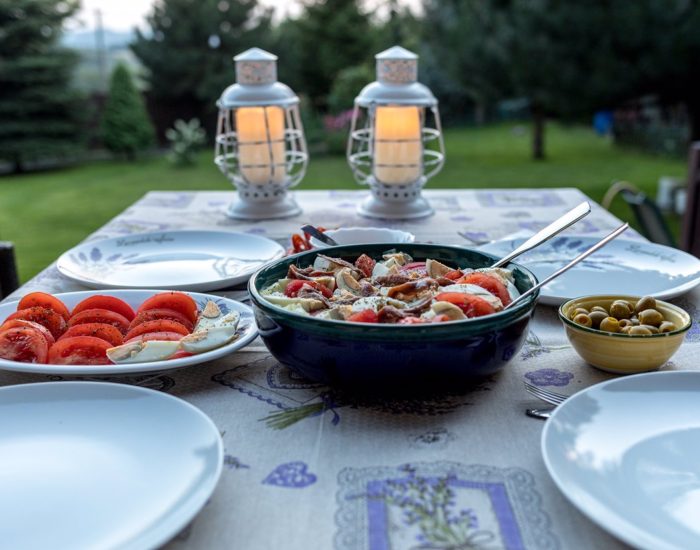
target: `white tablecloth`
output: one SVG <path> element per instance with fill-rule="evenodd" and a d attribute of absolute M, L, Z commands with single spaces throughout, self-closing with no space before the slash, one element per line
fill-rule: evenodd
<path fill-rule="evenodd" d="M 174 549 L 196 548 L 384 550 L 390 549 L 523 548 L 536 550 L 560 548 L 615 548 L 624 546 L 593 524 L 566 501 L 547 474 L 540 452 L 540 435 L 544 422 L 524 416 L 525 407 L 543 405 L 524 392 L 523 380 L 569 394 L 611 376 L 586 365 L 569 346 L 554 309 L 539 305 L 526 344 L 507 368 L 467 394 L 427 396 L 418 400 L 380 400 L 368 401 L 304 380 L 276 362 L 258 339 L 242 352 L 210 363 L 155 375 L 109 378 L 166 391 L 192 403 L 209 415 L 221 430 L 226 448 L 224 474 L 212 498 L 193 522 L 168 545 Z M 304 213 L 295 218 L 275 221 L 245 222 L 231 220 L 222 213 L 233 198 L 233 192 L 151 192 L 88 238 L 93 239 L 176 228 L 216 228 L 249 232 L 284 241 L 305 222 L 328 227 L 378 224 L 357 216 L 354 209 L 365 193 L 357 191 L 311 191 L 295 193 Z M 586 198 L 577 189 L 495 190 L 433 190 L 425 193 L 437 212 L 425 220 L 384 224 L 414 232 L 418 241 L 467 245 L 495 240 L 522 230 L 535 231 Z M 59 292 L 85 289 L 49 267 L 15 293 L 14 299 L 32 290 Z M 575 227 L 577 234 L 604 235 L 621 222 L 595 204 L 591 215 Z M 699 332 L 695 324 L 685 344 L 665 369 L 695 369 Z M 0 385 L 45 381 L 45 376 L 0 372 Z M 697 320 L 700 293 L 696 291 L 677 300 Z M 220 293 L 237 299 L 246 295 L 242 288 Z"/>

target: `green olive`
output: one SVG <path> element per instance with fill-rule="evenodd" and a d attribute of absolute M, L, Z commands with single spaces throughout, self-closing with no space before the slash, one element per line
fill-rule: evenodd
<path fill-rule="evenodd" d="M 654 309 L 647 309 L 639 312 L 638 316 L 641 324 L 645 325 L 649 325 L 658 326 L 664 321 L 664 317 L 661 313 Z"/>
<path fill-rule="evenodd" d="M 624 319 L 629 319 L 632 314 L 632 309 L 627 301 L 614 301 L 610 308 L 610 316 L 614 317 L 619 320 Z"/>
<path fill-rule="evenodd" d="M 590 317 L 586 314 L 581 313 L 581 314 L 576 315 L 573 320 L 575 323 L 586 327 L 591 327 L 592 325 L 592 321 Z"/>
<path fill-rule="evenodd" d="M 610 332 L 616 333 L 620 331 L 620 323 L 616 318 L 612 317 L 607 317 L 600 322 L 600 330 Z"/>
<path fill-rule="evenodd" d="M 653 333 L 647 327 L 639 325 L 640 326 L 636 326 L 630 327 L 628 334 L 633 335 L 650 335 Z"/>
<path fill-rule="evenodd" d="M 663 321 L 659 327 L 659 332 L 664 333 L 672 332 L 673 331 L 677 330 L 677 329 L 676 325 L 672 322 L 668 321 Z"/>
<path fill-rule="evenodd" d="M 621 329 L 628 328 L 635 325 L 631 319 L 623 319 L 619 321 L 620 330 Z"/>
<path fill-rule="evenodd" d="M 597 311 L 600 312 L 605 313 L 607 316 L 608 314 L 608 310 L 601 306 L 594 306 L 591 308 L 591 312 Z"/>
<path fill-rule="evenodd" d="M 659 332 L 659 330 L 656 326 L 644 324 L 639 325 L 639 326 L 647 329 L 653 334 L 658 334 Z"/>
<path fill-rule="evenodd" d="M 656 301 L 653 297 L 649 296 L 645 296 L 640 299 L 636 304 L 635 308 L 635 312 L 638 313 L 648 309 L 656 309 Z"/>
<path fill-rule="evenodd" d="M 592 310 L 589 315 L 592 321 L 592 325 L 594 328 L 598 328 L 603 319 L 607 318 L 608 316 L 607 312 L 603 312 L 596 310 Z"/>
<path fill-rule="evenodd" d="M 630 331 L 633 326 L 634 325 L 627 325 L 623 327 L 622 327 L 620 331 L 621 332 L 625 334 L 629 334 Z"/>
<path fill-rule="evenodd" d="M 584 308 L 579 307 L 575 309 L 572 314 L 572 319 L 576 317 L 577 315 L 582 314 L 588 315 L 589 313 L 589 311 L 588 310 Z"/>
<path fill-rule="evenodd" d="M 637 326 L 641 324 L 637 316 L 632 316 L 629 320 L 633 326 Z"/>

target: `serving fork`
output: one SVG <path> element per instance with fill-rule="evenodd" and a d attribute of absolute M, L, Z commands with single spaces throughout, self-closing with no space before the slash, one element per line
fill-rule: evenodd
<path fill-rule="evenodd" d="M 554 406 L 554 407 L 541 409 L 535 408 L 526 409 L 526 414 L 529 416 L 540 419 L 548 419 L 556 406 L 560 404 L 570 396 L 544 389 L 528 382 L 524 382 L 525 388 L 531 395 Z"/>

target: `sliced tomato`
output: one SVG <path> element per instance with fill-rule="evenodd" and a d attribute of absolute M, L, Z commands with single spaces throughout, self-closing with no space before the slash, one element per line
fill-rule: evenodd
<path fill-rule="evenodd" d="M 495 296 L 499 298 L 504 306 L 508 305 L 511 301 L 510 295 L 506 287 L 501 280 L 494 276 L 484 273 L 474 272 L 463 276 L 456 282 L 459 284 L 473 284 L 485 289 Z"/>
<path fill-rule="evenodd" d="M 354 266 L 362 271 L 365 276 L 370 277 L 377 262 L 365 254 L 362 254 L 355 262 Z"/>
<path fill-rule="evenodd" d="M 53 364 L 84 365 L 93 365 L 112 364 L 106 354 L 106 350 L 114 346 L 100 338 L 89 336 L 76 336 L 59 340 L 49 349 L 48 356 L 48 363 Z"/>
<path fill-rule="evenodd" d="M 19 326 L 5 329 L 0 332 L 0 358 L 8 360 L 29 363 L 46 363 L 48 355 L 49 347 L 45 338 L 41 332 L 37 329 L 29 326 L 23 327 Z"/>
<path fill-rule="evenodd" d="M 49 330 L 54 338 L 57 339 L 64 333 L 67 327 L 66 322 L 62 316 L 54 310 L 39 306 L 34 306 L 24 309 L 18 310 L 7 317 L 6 321 L 14 319 L 21 319 L 34 322 L 43 326 Z"/>
<path fill-rule="evenodd" d="M 491 304 L 482 298 L 477 296 L 458 292 L 444 292 L 436 295 L 434 299 L 437 301 L 443 301 L 451 303 L 459 307 L 467 317 L 477 317 L 490 314 L 495 313 L 495 310 Z"/>
<path fill-rule="evenodd" d="M 137 314 L 143 311 L 157 309 L 167 309 L 176 311 L 180 313 L 193 324 L 196 323 L 198 315 L 198 307 L 196 302 L 188 295 L 181 292 L 167 292 L 157 294 L 145 300 L 137 310 Z"/>
<path fill-rule="evenodd" d="M 124 337 L 118 328 L 113 325 L 104 323 L 93 323 L 89 322 L 71 326 L 59 339 L 59 341 L 67 338 L 81 336 L 89 336 L 99 338 L 109 343 L 113 346 L 120 346 L 124 341 Z"/>
<path fill-rule="evenodd" d="M 94 323 L 102 323 L 111 325 L 117 328 L 122 335 L 127 333 L 129 326 L 129 322 L 123 315 L 109 310 L 96 308 L 84 310 L 72 316 L 69 322 L 69 328 L 79 324 Z"/>
<path fill-rule="evenodd" d="M 18 305 L 17 310 L 25 309 L 37 306 L 53 310 L 61 315 L 66 322 L 70 317 L 70 313 L 67 307 L 61 300 L 50 294 L 41 292 L 34 292 L 24 296 L 19 302 Z"/>
<path fill-rule="evenodd" d="M 170 319 L 153 319 L 155 320 L 146 321 L 131 328 L 125 337 L 125 341 L 129 340 L 140 335 L 155 332 L 172 332 L 180 334 L 181 337 L 190 334 L 191 331 L 181 323 Z"/>
<path fill-rule="evenodd" d="M 29 321 L 22 319 L 13 319 L 3 323 L 0 327 L 0 331 L 11 328 L 22 327 L 29 327 L 37 329 L 47 341 L 47 345 L 50 346 L 56 341 L 50 331 L 45 327 L 35 322 Z"/>
<path fill-rule="evenodd" d="M 329 298 L 333 295 L 332 291 L 323 285 L 315 281 L 297 280 L 290 281 L 285 289 L 285 295 L 289 297 L 297 297 L 300 290 L 306 285 L 318 291 L 327 298 Z"/>
<path fill-rule="evenodd" d="M 444 278 L 455 281 L 459 279 L 464 275 L 462 271 L 460 270 L 452 270 L 445 274 Z"/>
<path fill-rule="evenodd" d="M 141 334 L 129 339 L 126 339 L 124 344 L 136 342 L 157 340 L 162 341 L 178 341 L 182 339 L 183 335 L 177 332 L 160 331 L 162 332 L 150 332 Z"/>
<path fill-rule="evenodd" d="M 400 271 L 405 273 L 409 273 L 409 272 L 417 274 L 421 277 L 427 277 L 426 262 L 411 262 L 401 267 Z"/>
<path fill-rule="evenodd" d="M 72 310 L 72 315 L 91 309 L 103 309 L 115 312 L 123 316 L 130 322 L 135 316 L 133 308 L 123 300 L 109 295 L 93 295 L 79 302 Z"/>
<path fill-rule="evenodd" d="M 131 330 L 137 326 L 148 321 L 166 319 L 178 322 L 187 328 L 188 332 L 192 332 L 194 325 L 187 317 L 178 311 L 166 308 L 155 308 L 137 312 L 136 316 L 129 326 L 129 330 Z"/>
<path fill-rule="evenodd" d="M 187 350 L 178 350 L 172 355 L 168 358 L 169 360 L 182 358 L 187 357 L 194 355 L 194 353 L 186 351 Z"/>
<path fill-rule="evenodd" d="M 366 309 L 352 314 L 346 320 L 352 322 L 369 323 L 378 323 L 379 321 L 378 314 L 374 310 L 370 309 Z"/>

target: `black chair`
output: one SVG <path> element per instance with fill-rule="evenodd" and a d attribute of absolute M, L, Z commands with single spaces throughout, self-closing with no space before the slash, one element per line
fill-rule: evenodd
<path fill-rule="evenodd" d="M 684 250 L 700 258 L 700 140 L 690 144 L 686 209 L 684 214 L 682 238 L 682 246 Z"/>
<path fill-rule="evenodd" d="M 609 209 L 614 198 L 619 195 L 631 209 L 642 234 L 651 241 L 660 244 L 673 247 L 677 247 L 676 241 L 661 211 L 655 202 L 643 192 L 628 182 L 620 181 L 614 183 L 607 192 L 601 203 L 604 208 Z"/>
<path fill-rule="evenodd" d="M 0 299 L 7 296 L 19 287 L 19 281 L 14 252 L 14 247 L 12 243 L 0 241 Z"/>

